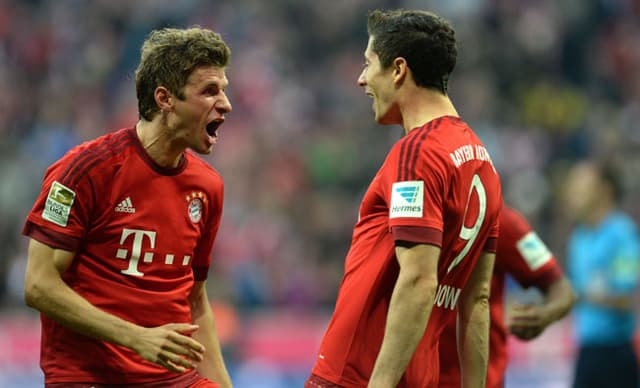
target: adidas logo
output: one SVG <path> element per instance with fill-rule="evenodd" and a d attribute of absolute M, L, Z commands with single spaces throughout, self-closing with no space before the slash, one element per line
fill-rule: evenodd
<path fill-rule="evenodd" d="M 135 213 L 135 209 L 130 198 L 131 197 L 128 197 L 115 207 L 115 211 L 118 212 L 131 213 Z"/>

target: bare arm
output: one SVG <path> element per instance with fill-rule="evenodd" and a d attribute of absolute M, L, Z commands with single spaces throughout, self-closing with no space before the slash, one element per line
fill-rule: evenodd
<path fill-rule="evenodd" d="M 418 244 L 408 248 L 396 245 L 396 255 L 400 266 L 400 270 L 390 303 L 383 342 L 375 364 L 368 387 L 393 387 L 397 385 L 425 331 L 433 304 L 437 285 L 437 266 L 441 248 L 432 245 Z"/>
<path fill-rule="evenodd" d="M 28 259 L 25 280 L 25 300 L 27 305 L 38 310 L 63 325 L 81 334 L 130 348 L 147 360 L 161 365 L 169 370 L 179 373 L 194 367 L 193 362 L 202 359 L 203 346 L 189 337 L 181 334 L 196 330 L 197 326 L 182 323 L 178 324 L 169 324 L 154 328 L 144 328 L 98 309 L 68 286 L 60 276 L 70 265 L 75 255 L 73 252 L 53 248 L 32 239 L 29 245 Z"/>
<path fill-rule="evenodd" d="M 629 311 L 634 309 L 635 303 L 635 294 L 625 294 L 615 295 L 603 293 L 588 293 L 582 297 L 588 302 L 607 308 L 624 311 Z"/>
<path fill-rule="evenodd" d="M 457 333 L 457 343 L 461 369 L 462 387 L 472 387 L 476 388 L 485 386 L 489 355 L 489 295 L 492 275 L 495 258 L 495 254 L 483 252 L 475 265 L 468 281 L 461 294 L 458 310 Z"/>
<path fill-rule="evenodd" d="M 529 340 L 534 338 L 541 334 L 550 324 L 562 318 L 569 312 L 576 300 L 576 296 L 570 283 L 567 278 L 563 276 L 549 286 L 546 290 L 542 290 L 544 294 L 544 303 L 541 305 L 515 305 L 509 319 L 509 328 L 511 333 L 522 340 Z"/>
<path fill-rule="evenodd" d="M 193 338 L 206 347 L 203 361 L 199 363 L 197 369 L 200 375 L 216 383 L 222 388 L 232 388 L 230 377 L 225 366 L 220 347 L 214 317 L 209 303 L 205 285 L 205 282 L 196 282 L 189 297 L 193 323 L 199 326 L 199 330 L 193 333 Z"/>

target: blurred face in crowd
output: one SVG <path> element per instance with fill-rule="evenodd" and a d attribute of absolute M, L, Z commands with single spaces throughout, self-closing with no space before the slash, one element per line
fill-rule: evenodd
<path fill-rule="evenodd" d="M 393 65 L 386 69 L 382 68 L 378 55 L 373 50 L 373 44 L 374 38 L 370 37 L 364 54 L 365 58 L 364 68 L 358 79 L 358 84 L 365 89 L 365 93 L 373 99 L 373 109 L 376 121 L 381 124 L 395 124 L 401 122 L 399 110 L 395 101 L 395 87 L 393 73 Z"/>
<path fill-rule="evenodd" d="M 590 164 L 585 162 L 576 165 L 569 171 L 566 182 L 565 191 L 565 200 L 566 210 L 574 220 L 583 221 L 587 220 L 593 212 L 600 208 L 601 203 L 610 199 L 610 189 L 600 177 L 596 168 Z"/>
<path fill-rule="evenodd" d="M 172 137 L 175 143 L 186 148 L 190 148 L 199 154 L 207 154 L 211 152 L 213 146 L 217 141 L 219 126 L 225 121 L 225 114 L 231 112 L 232 107 L 225 93 L 228 82 L 224 68 L 213 66 L 202 66 L 196 68 L 188 78 L 182 93 L 184 98 L 172 97 L 174 102 L 172 111 L 168 118 L 168 127 L 173 132 Z"/>

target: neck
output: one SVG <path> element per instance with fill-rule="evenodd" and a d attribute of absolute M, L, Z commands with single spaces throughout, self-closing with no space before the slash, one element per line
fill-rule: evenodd
<path fill-rule="evenodd" d="M 141 119 L 136 126 L 136 133 L 143 147 L 151 159 L 157 164 L 162 167 L 173 168 L 178 166 L 182 157 L 184 150 L 173 145 L 171 135 L 171 130 L 167 125 L 161 114 L 157 114 L 152 121 L 148 121 Z"/>
<path fill-rule="evenodd" d="M 406 93 L 404 97 L 399 99 L 400 112 L 402 117 L 402 125 L 407 135 L 413 129 L 419 127 L 436 118 L 444 116 L 459 116 L 457 111 L 448 96 L 433 90 L 419 87 L 414 87 Z"/>

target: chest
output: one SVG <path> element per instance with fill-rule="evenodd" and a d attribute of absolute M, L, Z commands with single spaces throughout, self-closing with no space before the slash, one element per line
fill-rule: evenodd
<path fill-rule="evenodd" d="M 96 249 L 95 255 L 105 255 L 111 259 L 118 259 L 113 264 L 120 268 L 124 274 L 143 276 L 146 267 L 152 267 L 156 270 L 165 271 L 179 269 L 185 270 L 191 265 L 196 250 L 208 225 L 211 199 L 206 187 L 194 179 L 154 174 L 135 174 L 121 170 L 112 180 L 95 188 L 95 210 L 89 220 L 86 239 L 88 249 Z"/>
<path fill-rule="evenodd" d="M 382 179 L 379 172 L 371 182 L 362 200 L 359 215 L 359 219 L 378 216 L 388 216 L 389 206 L 387 199 L 385 197 L 385 191 L 382 185 Z"/>

